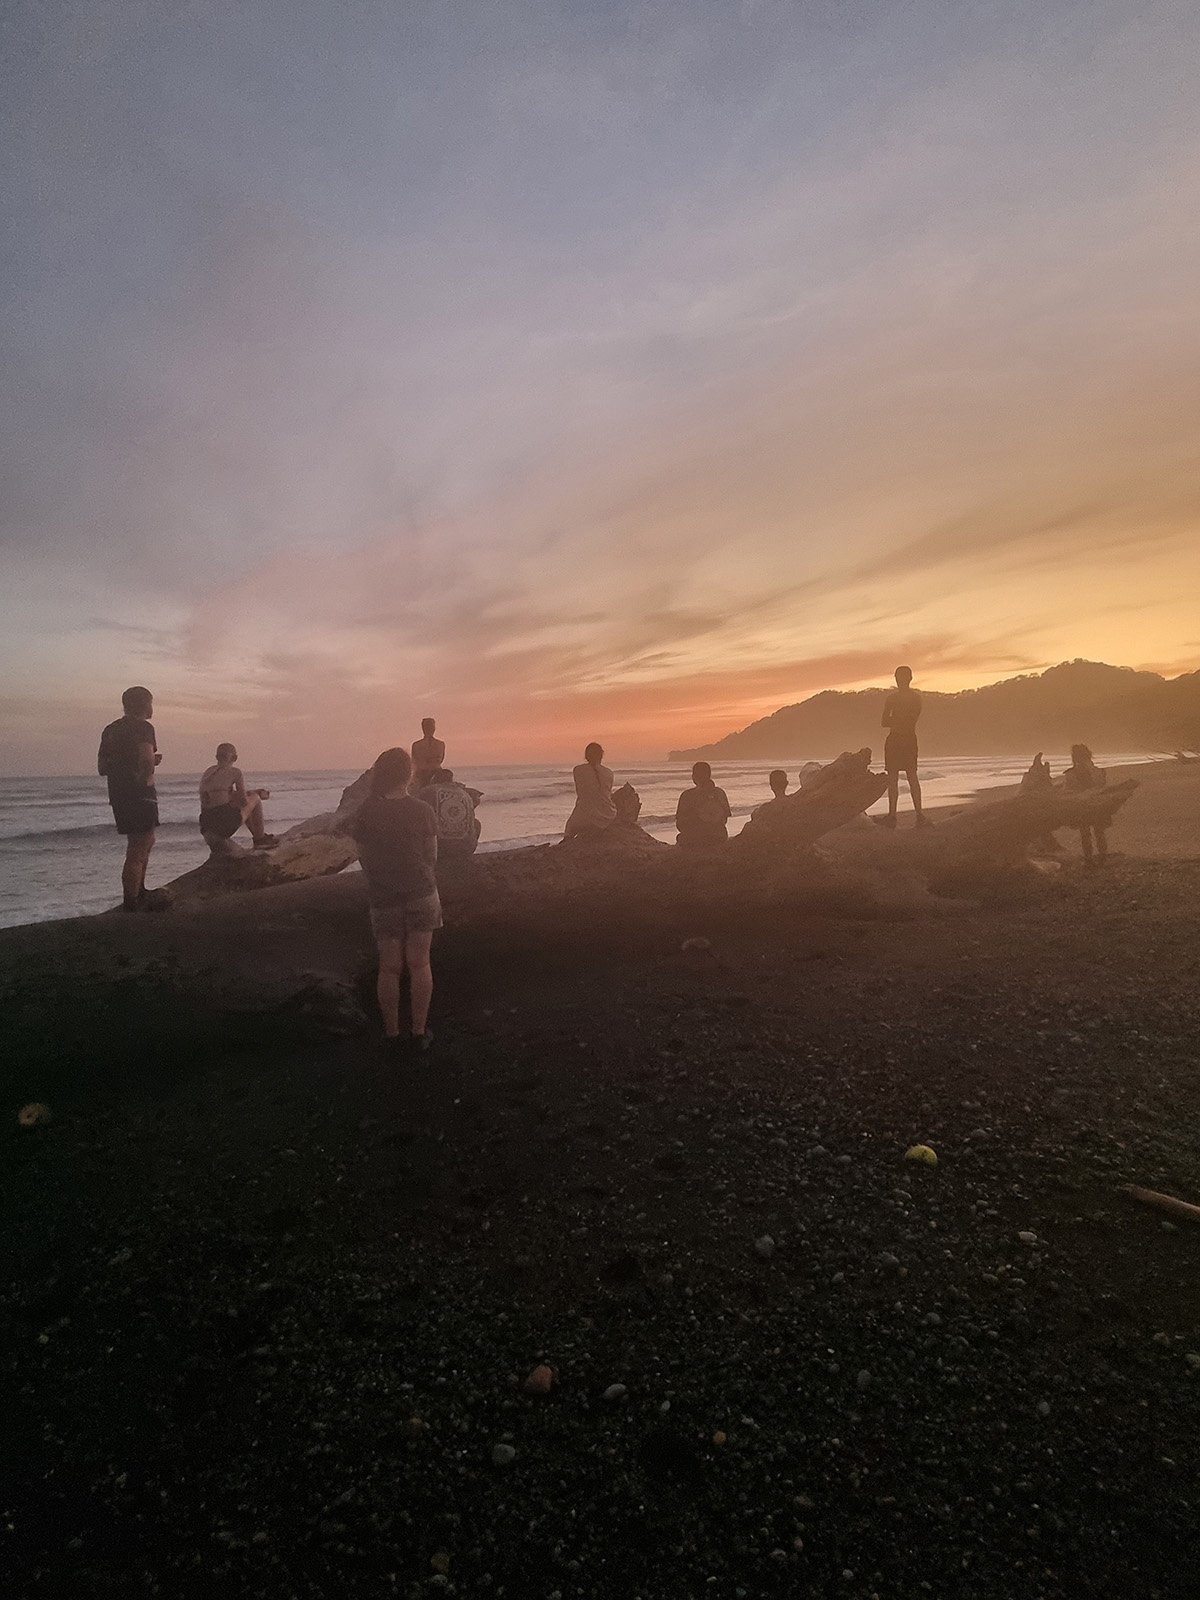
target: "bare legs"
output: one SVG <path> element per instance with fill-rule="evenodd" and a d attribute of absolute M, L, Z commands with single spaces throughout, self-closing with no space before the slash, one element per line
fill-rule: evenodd
<path fill-rule="evenodd" d="M 430 958 L 432 935 L 430 931 L 409 933 L 405 946 L 405 953 L 410 975 L 410 1003 L 412 1035 L 416 1037 L 424 1036 L 433 989 L 433 978 Z"/>
<path fill-rule="evenodd" d="M 925 826 L 921 787 L 917 771 L 913 769 L 904 772 L 912 801 L 917 826 Z M 887 826 L 892 828 L 896 826 L 899 792 L 900 772 L 889 770 L 887 775 L 888 779 L 888 807 Z"/>
<path fill-rule="evenodd" d="M 122 872 L 123 903 L 126 909 L 133 909 L 138 905 L 144 892 L 145 879 L 149 857 L 155 842 L 155 831 L 128 835 L 125 861 Z"/>
<path fill-rule="evenodd" d="M 379 969 L 377 981 L 377 997 L 387 1039 L 397 1039 L 400 1033 L 399 1013 L 401 982 L 407 968 L 409 976 L 411 1032 L 415 1039 L 425 1034 L 433 987 L 433 979 L 430 957 L 432 932 L 410 932 L 405 939 L 386 937 L 378 939 Z"/>
<path fill-rule="evenodd" d="M 262 797 L 257 794 L 250 794 L 242 808 L 242 819 L 252 836 L 253 842 L 257 846 L 275 842 L 273 837 L 265 829 Z"/>
<path fill-rule="evenodd" d="M 1105 829 L 1098 827 L 1085 827 L 1080 830 L 1081 844 L 1085 865 L 1103 864 L 1107 857 L 1107 837 Z"/>

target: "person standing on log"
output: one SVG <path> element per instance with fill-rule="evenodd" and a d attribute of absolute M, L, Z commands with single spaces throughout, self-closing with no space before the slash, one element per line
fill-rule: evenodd
<path fill-rule="evenodd" d="M 149 719 L 153 713 L 153 696 L 144 686 L 132 686 L 122 693 L 123 717 L 102 729 L 96 769 L 107 781 L 108 795 L 117 831 L 126 838 L 126 853 L 122 873 L 123 911 L 130 912 L 141 910 L 146 899 L 145 876 L 159 821 L 155 775 L 161 757 L 157 752 L 155 731 Z"/>
<path fill-rule="evenodd" d="M 1084 744 L 1074 744 L 1071 750 L 1071 766 L 1067 768 L 1063 776 L 1064 789 L 1072 793 L 1085 793 L 1106 786 L 1106 773 L 1096 766 L 1090 748 Z M 1086 866 L 1103 865 L 1107 858 L 1107 830 L 1098 824 L 1080 827 L 1081 848 Z"/>
<path fill-rule="evenodd" d="M 436 723 L 432 717 L 422 719 L 422 738 L 412 744 L 411 755 L 413 771 L 412 787 L 414 794 L 432 782 L 434 774 L 444 765 L 445 743 L 435 737 Z"/>
<path fill-rule="evenodd" d="M 702 848 L 726 843 L 728 837 L 727 824 L 731 811 L 726 793 L 714 783 L 709 762 L 699 761 L 694 764 L 692 771 L 693 787 L 681 793 L 676 810 L 677 844 L 686 848 Z"/>
<path fill-rule="evenodd" d="M 885 768 L 888 779 L 888 815 L 877 819 L 881 826 L 896 828 L 900 777 L 902 773 L 906 778 L 918 827 L 930 826 L 923 812 L 921 788 L 918 775 L 918 750 L 916 726 L 922 712 L 922 695 L 911 686 L 913 674 L 911 668 L 902 665 L 895 670 L 896 689 L 886 696 L 881 725 L 888 730 L 885 745 Z"/>
<path fill-rule="evenodd" d="M 597 837 L 616 820 L 617 812 L 612 796 L 614 780 L 613 773 L 603 764 L 604 750 L 598 742 L 592 742 L 585 747 L 585 761 L 573 768 L 576 804 L 565 826 L 564 839 Z"/>
<path fill-rule="evenodd" d="M 371 792 L 354 819 L 353 832 L 367 884 L 371 921 L 379 956 L 377 995 L 387 1041 L 392 1048 L 400 1048 L 400 984 L 407 970 L 410 984 L 411 1048 L 428 1051 L 433 1040 L 427 1022 L 433 987 L 431 963 L 432 935 L 443 923 L 435 871 L 437 856 L 437 824 L 432 808 L 408 793 L 412 774 L 412 758 L 403 748 L 382 751 L 371 771 Z"/>

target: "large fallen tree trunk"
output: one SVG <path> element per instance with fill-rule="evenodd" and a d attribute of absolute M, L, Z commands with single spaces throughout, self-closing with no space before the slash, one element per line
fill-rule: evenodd
<path fill-rule="evenodd" d="M 1007 799 L 970 806 L 938 827 L 911 835 L 911 847 L 935 892 L 957 893 L 983 878 L 1025 866 L 1031 845 L 1059 828 L 1106 829 L 1139 785 L 1134 779 L 1107 787 L 1078 793 L 1059 788 L 1019 793 Z"/>

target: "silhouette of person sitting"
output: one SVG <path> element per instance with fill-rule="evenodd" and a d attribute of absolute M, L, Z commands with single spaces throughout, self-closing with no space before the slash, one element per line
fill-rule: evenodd
<path fill-rule="evenodd" d="M 597 837 L 617 820 L 617 812 L 613 799 L 613 773 L 603 764 L 604 750 L 598 742 L 590 742 L 585 749 L 585 761 L 573 768 L 576 803 L 564 829 L 564 839 Z"/>
<path fill-rule="evenodd" d="M 727 824 L 731 811 L 725 791 L 717 786 L 713 780 L 709 763 L 701 761 L 694 764 L 692 771 L 693 787 L 682 792 L 678 801 L 675 821 L 678 832 L 677 843 L 685 847 L 706 847 L 723 843 L 728 839 Z"/>

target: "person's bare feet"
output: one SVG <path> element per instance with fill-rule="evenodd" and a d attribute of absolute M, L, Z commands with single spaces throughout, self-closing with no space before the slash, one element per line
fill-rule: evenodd
<path fill-rule="evenodd" d="M 272 849 L 276 847 L 279 841 L 276 836 L 269 834 L 263 834 L 254 840 L 253 849 Z"/>

